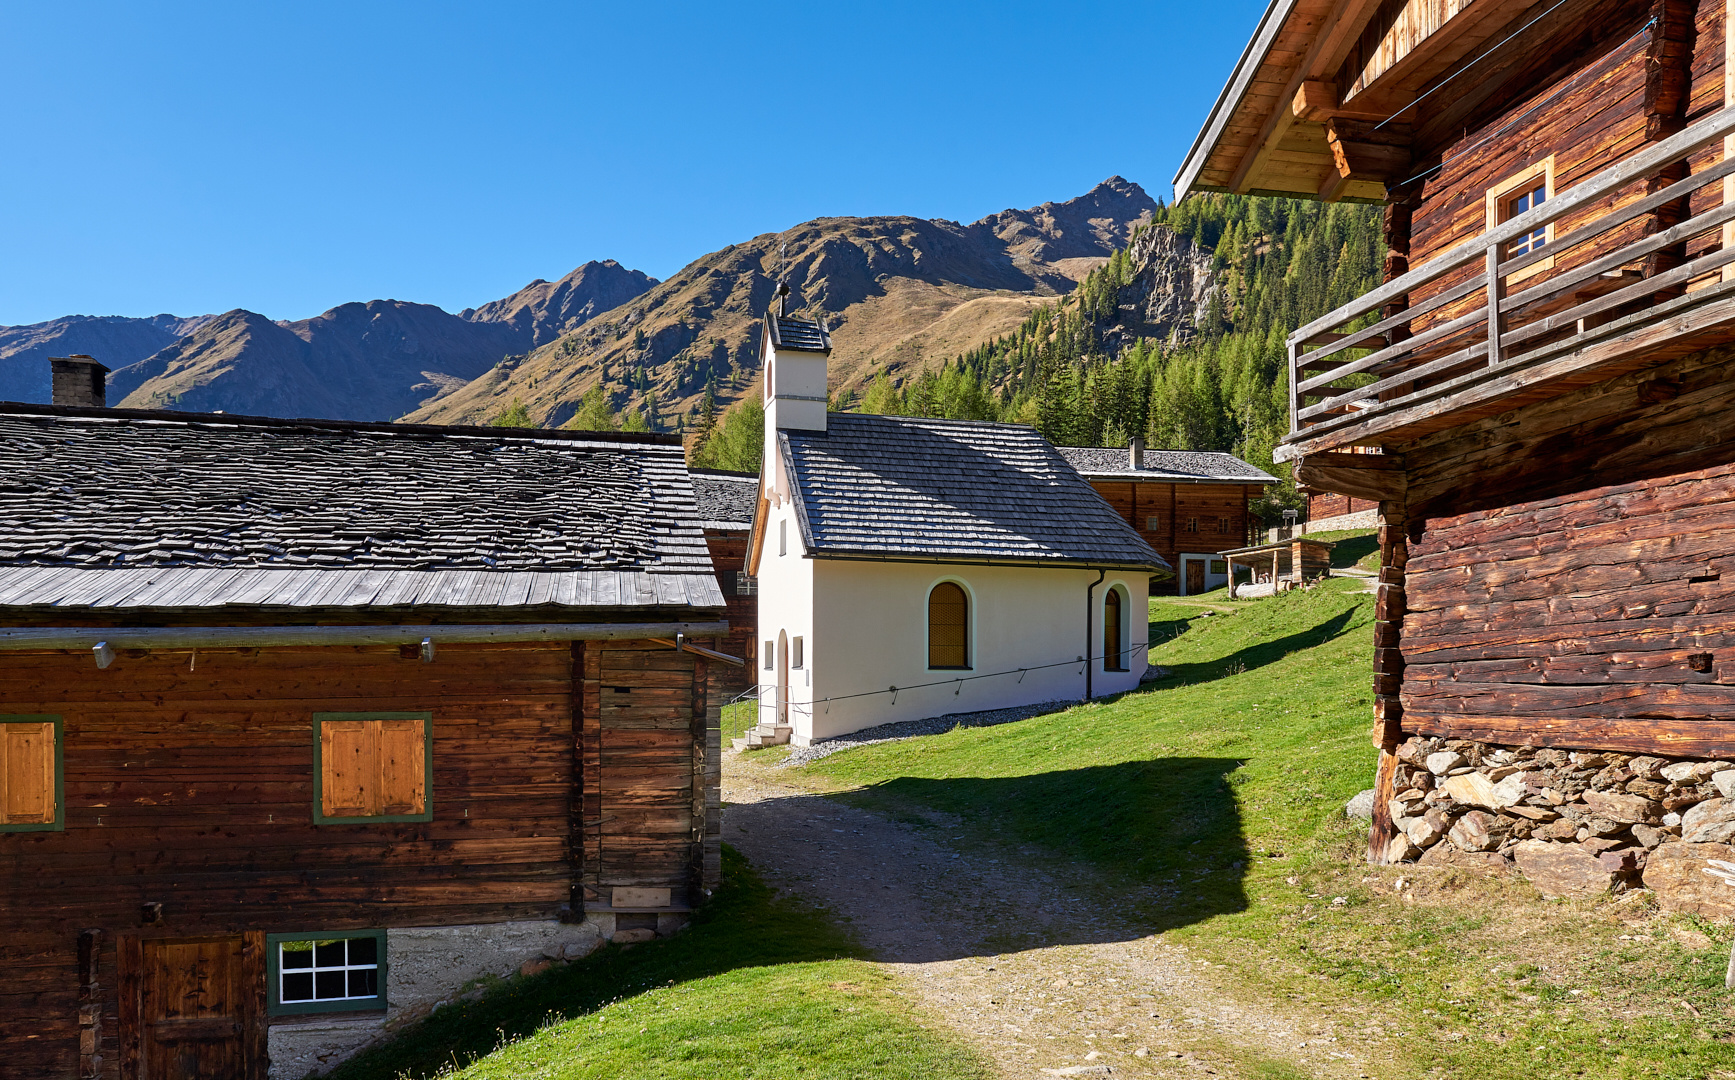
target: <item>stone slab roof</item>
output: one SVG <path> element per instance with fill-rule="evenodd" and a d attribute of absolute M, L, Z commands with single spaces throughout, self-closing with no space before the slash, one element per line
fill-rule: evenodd
<path fill-rule="evenodd" d="M 701 525 L 704 529 L 727 530 L 747 530 L 751 528 L 756 509 L 759 485 L 758 474 L 713 470 L 691 469 L 690 472 Z"/>
<path fill-rule="evenodd" d="M 826 353 L 830 353 L 832 346 L 828 331 L 824 326 L 813 321 L 784 316 L 769 316 L 767 324 L 773 344 L 780 349 Z"/>
<path fill-rule="evenodd" d="M 1169 570 L 1168 565 L 1035 430 L 1021 425 L 855 414 L 829 414 L 827 431 L 780 430 L 780 451 L 794 483 L 796 507 L 806 545 L 817 556 L 947 561 L 968 560 Z"/>
<path fill-rule="evenodd" d="M 666 437 L 615 438 L 566 433 L 283 420 L 143 411 L 0 405 L 0 606 L 203 608 L 229 605 L 310 607 L 723 606 L 697 519 L 697 508 L 679 444 Z"/>
<path fill-rule="evenodd" d="M 1135 470 L 1130 467 L 1128 449 L 1059 447 L 1059 451 L 1078 472 L 1087 477 L 1186 483 L 1212 483 L 1279 484 L 1279 479 L 1228 453 L 1191 451 L 1147 450 L 1143 453 L 1143 468 Z"/>

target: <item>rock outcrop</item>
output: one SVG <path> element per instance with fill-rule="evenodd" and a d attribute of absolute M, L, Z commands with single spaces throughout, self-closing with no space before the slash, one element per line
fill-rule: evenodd
<path fill-rule="evenodd" d="M 1102 342 L 1111 352 L 1138 338 L 1155 338 L 1176 345 L 1194 340 L 1218 285 L 1213 269 L 1214 253 L 1164 225 L 1156 225 L 1140 230 L 1126 252 L 1134 270 L 1133 280 L 1120 289 L 1118 305 L 1119 324 L 1102 329 Z"/>

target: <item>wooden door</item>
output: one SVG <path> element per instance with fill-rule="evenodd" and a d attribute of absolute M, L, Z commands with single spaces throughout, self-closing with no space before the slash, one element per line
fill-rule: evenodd
<path fill-rule="evenodd" d="M 1196 595 L 1205 592 L 1205 574 L 1206 566 L 1204 560 L 1193 559 L 1185 561 L 1186 595 Z"/>
<path fill-rule="evenodd" d="M 265 1074 L 263 999 L 264 992 L 263 935 L 251 935 L 169 940 L 135 938 L 129 951 L 136 970 L 130 989 L 134 995 L 123 1017 L 124 1059 L 128 1073 L 140 1080 L 262 1080 Z"/>

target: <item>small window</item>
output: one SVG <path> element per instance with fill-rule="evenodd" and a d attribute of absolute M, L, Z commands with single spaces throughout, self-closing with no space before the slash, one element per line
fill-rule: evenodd
<path fill-rule="evenodd" d="M 930 669 L 965 669 L 969 667 L 968 644 L 968 599 L 962 587 L 953 582 L 942 582 L 934 587 L 930 594 L 928 608 L 928 648 Z"/>
<path fill-rule="evenodd" d="M 314 819 L 315 824 L 432 821 L 429 781 L 432 770 L 431 713 L 418 713 L 319 713 L 314 716 L 315 790 Z"/>
<path fill-rule="evenodd" d="M 1555 194 L 1554 157 L 1550 156 L 1506 178 L 1485 192 L 1485 227 L 1490 230 L 1549 201 Z M 1506 246 L 1504 257 L 1509 260 L 1539 252 L 1554 240 L 1554 225 L 1548 224 L 1514 238 Z M 1553 255 L 1539 260 L 1507 277 L 1507 285 L 1553 268 Z"/>
<path fill-rule="evenodd" d="M 276 1015 L 380 1009 L 386 1008 L 386 932 L 380 929 L 311 935 L 267 934 L 268 1012 Z"/>
<path fill-rule="evenodd" d="M 1199 519 L 1196 517 L 1188 517 L 1185 522 L 1183 531 L 1189 533 L 1197 533 L 1199 530 Z"/>
<path fill-rule="evenodd" d="M 774 651 L 775 647 L 774 642 L 770 640 L 766 640 L 763 644 L 763 670 L 770 671 L 774 669 Z"/>
<path fill-rule="evenodd" d="M 1217 530 L 1219 534 L 1228 534 L 1230 531 L 1230 519 L 1227 517 L 1217 517 Z"/>
<path fill-rule="evenodd" d="M 756 594 L 756 579 L 745 571 L 738 571 L 735 575 L 735 593 L 739 596 L 750 596 Z"/>
<path fill-rule="evenodd" d="M 1228 571 L 1227 560 L 1213 560 L 1209 562 L 1209 573 L 1216 575 L 1226 575 Z"/>
<path fill-rule="evenodd" d="M 1546 201 L 1548 193 L 1545 185 L 1539 185 L 1508 200 L 1505 218 L 1510 219 L 1516 217 Z M 1509 244 L 1507 252 L 1508 257 L 1516 257 L 1541 248 L 1547 244 L 1547 228 L 1536 229 L 1516 239 Z"/>
<path fill-rule="evenodd" d="M 63 830 L 62 722 L 58 715 L 0 715 L 0 832 L 59 831 Z"/>
<path fill-rule="evenodd" d="M 1146 531 L 1157 532 L 1161 530 L 1161 518 L 1155 515 L 1146 517 Z"/>
<path fill-rule="evenodd" d="M 796 669 L 801 669 L 804 665 L 804 637 L 797 636 L 792 639 L 792 657 L 791 666 Z"/>
<path fill-rule="evenodd" d="M 787 555 L 787 519 L 781 519 L 779 522 L 779 556 Z"/>
<path fill-rule="evenodd" d="M 1111 587 L 1104 598 L 1103 654 L 1105 671 L 1126 671 L 1126 666 L 1123 609 L 1123 598 L 1119 589 Z"/>

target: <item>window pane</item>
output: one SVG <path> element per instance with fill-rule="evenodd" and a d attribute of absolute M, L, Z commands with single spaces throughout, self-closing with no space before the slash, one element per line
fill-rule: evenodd
<path fill-rule="evenodd" d="M 319 1000 L 340 999 L 344 997 L 346 983 L 345 974 L 342 970 L 328 971 L 315 971 L 315 990 L 314 997 Z"/>
<path fill-rule="evenodd" d="M 377 963 L 377 939 L 370 937 L 348 939 L 348 962 L 352 965 L 372 965 Z"/>
<path fill-rule="evenodd" d="M 311 972 L 283 974 L 281 990 L 281 1001 L 286 1002 L 308 1001 L 313 999 L 313 976 Z"/>
<path fill-rule="evenodd" d="M 315 966 L 320 968 L 341 966 L 344 964 L 345 944 L 343 940 L 315 942 Z"/>
<path fill-rule="evenodd" d="M 280 945 L 280 966 L 285 969 L 309 968 L 313 967 L 313 942 L 287 942 Z"/>
<path fill-rule="evenodd" d="M 377 969 L 373 968 L 348 971 L 348 996 L 353 998 L 370 997 L 377 996 Z"/>

